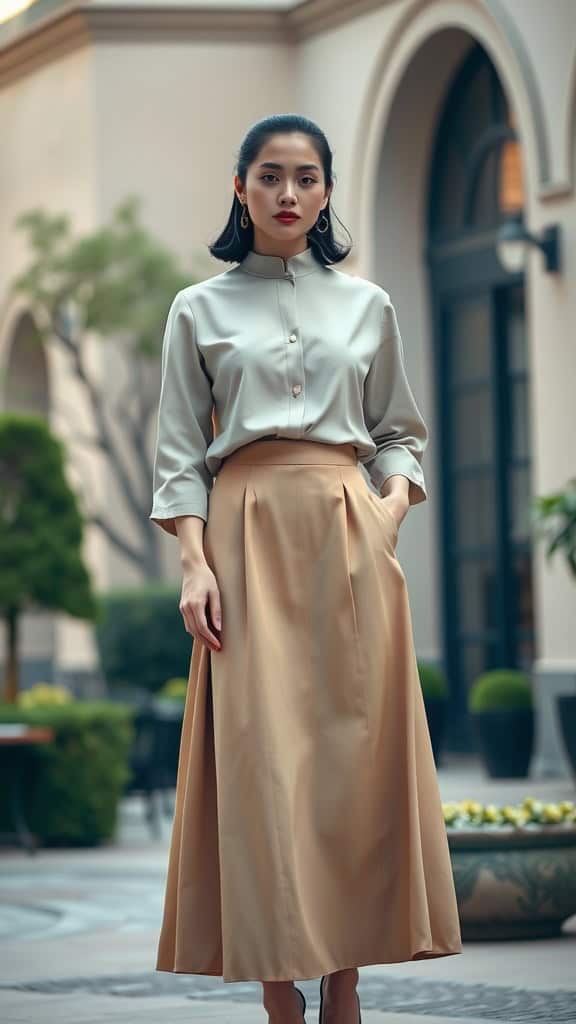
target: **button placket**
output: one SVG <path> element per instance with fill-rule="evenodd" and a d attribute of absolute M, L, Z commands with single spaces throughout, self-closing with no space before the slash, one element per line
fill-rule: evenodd
<path fill-rule="evenodd" d="M 298 317 L 295 287 L 295 275 L 287 275 L 285 281 L 290 287 L 286 289 L 280 288 L 282 315 L 286 331 L 287 349 L 287 382 L 289 390 L 288 422 L 287 427 L 289 431 L 300 432 L 303 420 L 304 405 L 302 398 L 304 387 L 304 370 L 302 349 L 297 343 L 300 337 L 300 330 L 298 326 Z M 298 399 L 300 399 L 300 408 L 298 408 Z"/>

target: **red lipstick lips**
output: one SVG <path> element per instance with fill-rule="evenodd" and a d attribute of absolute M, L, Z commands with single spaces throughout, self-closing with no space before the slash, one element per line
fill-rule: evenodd
<path fill-rule="evenodd" d="M 290 223 L 298 219 L 300 219 L 299 215 L 294 214 L 285 212 L 283 212 L 273 216 L 279 221 L 290 222 Z"/>

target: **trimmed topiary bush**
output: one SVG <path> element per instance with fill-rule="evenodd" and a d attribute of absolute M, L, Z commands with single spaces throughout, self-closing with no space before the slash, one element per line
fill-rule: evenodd
<path fill-rule="evenodd" d="M 446 726 L 448 703 L 448 686 L 443 672 L 437 667 L 431 664 L 418 662 L 418 670 L 429 732 L 436 765 L 440 766 Z"/>
<path fill-rule="evenodd" d="M 532 684 L 529 676 L 522 671 L 507 669 L 497 669 L 482 674 L 475 680 L 470 689 L 468 701 L 469 710 L 474 713 L 479 712 L 498 710 L 528 710 L 533 708 Z"/>
<path fill-rule="evenodd" d="M 426 699 L 433 699 L 448 700 L 448 689 L 446 679 L 442 671 L 434 665 L 419 662 L 418 665 L 419 676 L 423 694 Z"/>

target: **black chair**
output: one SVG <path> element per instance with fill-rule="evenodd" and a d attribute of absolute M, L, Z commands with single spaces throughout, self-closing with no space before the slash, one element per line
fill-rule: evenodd
<path fill-rule="evenodd" d="M 134 714 L 135 735 L 129 759 L 130 776 L 125 787 L 125 795 L 140 794 L 145 797 L 145 815 L 152 835 L 156 838 L 162 837 L 162 815 L 172 819 L 174 809 L 172 795 L 176 782 L 183 713 L 183 705 L 173 701 L 151 699 L 149 703 L 137 708 Z"/>

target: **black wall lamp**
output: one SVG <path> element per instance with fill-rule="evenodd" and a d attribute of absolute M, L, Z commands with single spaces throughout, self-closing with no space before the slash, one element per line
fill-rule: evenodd
<path fill-rule="evenodd" d="M 504 268 L 512 272 L 517 272 L 525 268 L 528 246 L 535 246 L 541 249 L 544 255 L 545 269 L 549 272 L 559 272 L 561 268 L 560 242 L 561 230 L 559 225 L 552 225 L 544 228 L 539 237 L 529 232 L 525 226 L 522 211 L 508 216 L 498 230 L 496 238 L 496 244 L 499 259 Z"/>

